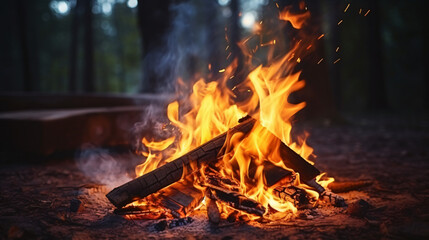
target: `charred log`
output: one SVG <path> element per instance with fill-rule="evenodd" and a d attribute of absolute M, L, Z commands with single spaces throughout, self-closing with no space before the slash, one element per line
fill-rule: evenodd
<path fill-rule="evenodd" d="M 288 186 L 286 187 L 276 187 L 273 191 L 274 195 L 281 199 L 281 200 L 293 203 L 295 207 L 300 208 L 306 208 L 310 203 L 310 199 L 306 191 L 305 190 L 295 186 Z"/>
<path fill-rule="evenodd" d="M 114 189 L 105 196 L 117 207 L 121 207 L 136 200 L 146 197 L 150 194 L 154 193 L 167 186 L 178 181 L 184 176 L 188 176 L 198 171 L 200 167 L 215 161 L 221 156 L 225 154 L 224 144 L 230 136 L 238 132 L 244 133 L 244 135 L 248 134 L 257 122 L 257 121 L 249 116 L 242 119 L 238 125 L 188 153 L 142 176 Z M 299 173 L 301 180 L 307 183 L 313 181 L 316 176 L 321 172 L 273 135 L 273 138 L 279 140 L 279 153 L 283 160 L 285 165 Z M 269 182 L 275 182 L 279 179 Z"/>
<path fill-rule="evenodd" d="M 208 189 L 208 197 L 217 201 L 221 201 L 233 208 L 239 210 L 244 211 L 244 212 L 261 216 L 266 212 L 266 208 L 259 203 L 237 192 L 235 192 L 212 185 L 207 185 Z"/>
<path fill-rule="evenodd" d="M 191 212 L 199 205 L 204 197 L 203 193 L 199 190 L 189 184 L 185 184 L 178 182 L 162 190 L 160 197 L 161 199 L 161 205 L 170 210 L 170 211 L 173 216 L 178 218 L 187 216 Z"/>
<path fill-rule="evenodd" d="M 121 207 L 136 200 L 146 197 L 150 194 L 154 193 L 167 186 L 180 180 L 184 174 L 189 175 L 197 171 L 199 169 L 191 167 L 196 165 L 199 166 L 217 160 L 218 155 L 223 155 L 222 148 L 226 139 L 234 133 L 241 132 L 245 134 L 249 133 L 257 120 L 251 118 L 247 118 L 235 127 L 184 155 L 142 176 L 114 189 L 106 195 L 110 202 L 117 207 Z"/>
<path fill-rule="evenodd" d="M 207 213 L 209 221 L 214 224 L 219 224 L 220 220 L 220 212 L 218 207 L 216 203 L 216 200 L 208 198 L 207 199 Z"/>

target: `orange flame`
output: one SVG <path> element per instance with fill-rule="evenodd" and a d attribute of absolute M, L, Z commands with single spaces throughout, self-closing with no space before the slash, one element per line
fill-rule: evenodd
<path fill-rule="evenodd" d="M 277 166 L 288 169 L 277 150 L 281 141 L 307 160 L 314 150 L 305 143 L 307 135 L 295 142 L 291 136 L 292 125 L 291 120 L 296 113 L 305 107 L 305 102 L 294 104 L 287 101 L 290 94 L 304 87 L 305 83 L 300 77 L 300 72 L 293 71 L 297 61 L 293 60 L 298 52 L 306 47 L 299 41 L 287 54 L 265 66 L 258 66 L 239 84 L 231 90 L 227 85 L 227 81 L 234 77 L 237 66 L 236 60 L 225 69 L 218 70 L 223 75 L 220 79 L 208 82 L 200 78 L 193 86 L 191 94 L 185 100 L 172 102 L 168 105 L 167 112 L 168 120 L 180 131 L 180 136 L 168 138 L 162 141 L 149 141 L 143 137 L 142 142 L 148 150 L 142 153 L 147 158 L 144 163 L 136 167 L 136 175 L 140 176 L 151 171 L 165 163 L 172 161 L 229 129 L 237 124 L 239 119 L 249 114 L 259 120 L 260 124 L 256 124 L 250 133 L 244 139 L 241 133 L 233 134 L 225 144 L 226 153 L 218 163 L 221 175 L 228 178 L 238 179 L 240 193 L 260 203 L 268 209 L 269 207 L 283 213 L 282 217 L 297 211 L 292 203 L 281 200 L 272 193 L 273 188 L 268 188 L 264 183 L 263 169 L 265 161 L 269 161 Z M 298 14 L 291 13 L 290 8 L 286 8 L 280 14 L 280 19 L 291 22 L 293 28 L 301 28 L 310 15 L 308 11 Z M 205 182 L 204 171 L 200 170 L 200 175 L 195 177 L 194 185 L 201 189 Z M 244 101 L 236 102 L 237 94 L 247 95 Z M 256 169 L 251 175 L 249 170 L 251 165 L 256 165 Z M 222 206 L 222 211 L 229 212 L 228 207 Z M 298 178 L 296 185 L 300 184 Z"/>
<path fill-rule="evenodd" d="M 292 7 L 286 7 L 279 15 L 279 19 L 286 21 L 289 21 L 295 29 L 300 29 L 304 26 L 303 25 L 310 16 L 310 12 L 308 11 L 303 12 L 305 13 L 294 13 L 291 11 Z"/>

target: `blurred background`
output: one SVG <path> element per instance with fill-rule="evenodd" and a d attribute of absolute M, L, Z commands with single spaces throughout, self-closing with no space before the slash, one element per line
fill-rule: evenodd
<path fill-rule="evenodd" d="M 274 7 L 295 4 L 299 1 L 245 0 L 165 1 L 130 0 L 4 0 L 0 9 L 0 25 L 3 30 L 0 42 L 0 92 L 53 93 L 119 93 L 168 92 L 175 88 L 171 86 L 177 77 L 187 78 L 196 72 L 206 72 L 207 64 L 211 63 L 214 69 L 222 69 L 227 63 L 223 48 L 227 45 L 224 38 L 226 26 L 232 38 L 240 39 L 251 32 L 254 24 L 268 17 Z M 323 43 L 320 47 L 326 70 L 325 77 L 329 79 L 328 90 L 338 110 L 348 112 L 363 112 L 371 110 L 383 110 L 412 113 L 427 112 L 429 104 L 428 69 L 428 33 L 424 15 L 423 1 L 374 0 L 362 1 L 325 0 L 319 1 L 311 0 L 306 3 L 312 15 L 312 26 L 321 34 L 325 34 Z"/>
<path fill-rule="evenodd" d="M 429 108 L 428 24 L 424 24 L 426 15 L 423 0 L 404 1 L 394 0 L 184 0 L 154 1 L 150 0 L 3 0 L 0 9 L 0 26 L 2 30 L 0 42 L 0 130 L 5 137 L 0 143 L 5 150 L 26 148 L 48 153 L 61 149 L 74 149 L 86 142 L 115 145 L 128 143 L 127 137 L 116 137 L 142 119 L 142 107 L 152 103 L 164 103 L 176 92 L 178 78 L 189 84 L 198 77 L 213 79 L 234 59 L 238 60 L 237 79 L 252 70 L 241 67 L 245 60 L 237 42 L 247 38 L 249 47 L 255 39 L 258 44 L 276 39 L 276 47 L 286 49 L 295 41 L 304 35 L 319 39 L 311 52 L 301 59 L 297 66 L 307 83 L 304 89 L 292 97 L 291 101 L 307 101 L 307 106 L 301 114 L 308 119 L 323 119 L 333 122 L 348 114 L 390 114 L 409 117 L 427 115 Z M 310 11 L 311 17 L 300 33 L 289 24 L 278 20 L 279 10 L 290 5 L 295 13 Z M 254 37 L 257 24 L 272 30 L 264 32 L 266 39 Z M 44 136 L 39 142 L 27 140 L 34 136 Z M 254 65 L 267 63 L 262 59 Z M 64 113 L 57 109 L 70 109 Z"/>

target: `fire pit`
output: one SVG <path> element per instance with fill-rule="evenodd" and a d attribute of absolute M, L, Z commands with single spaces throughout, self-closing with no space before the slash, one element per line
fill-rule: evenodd
<path fill-rule="evenodd" d="M 295 114 L 305 107 L 305 102 L 293 104 L 289 101 L 290 95 L 304 87 L 305 83 L 300 77 L 301 71 L 295 68 L 308 53 L 310 48 L 320 37 L 303 37 L 291 43 L 291 49 L 282 56 L 270 58 L 266 64 L 255 67 L 252 64 L 253 55 L 247 52 L 248 64 L 239 68 L 251 70 L 247 76 L 240 72 L 236 61 L 226 68 L 218 70 L 221 75 L 218 79 L 200 79 L 195 82 L 189 94 L 182 93 L 180 99 L 169 104 L 167 108 L 167 115 L 169 122 L 156 129 L 163 136 L 143 136 L 137 152 L 144 157 L 144 162 L 136 168 L 137 178 L 114 189 L 106 195 L 110 202 L 118 208 L 116 212 L 122 215 L 132 215 L 144 218 L 180 218 L 179 223 L 175 220 L 164 226 L 158 226 L 157 229 L 190 223 L 192 212 L 197 209 L 207 212 L 208 218 L 213 224 L 219 224 L 225 219 L 234 222 L 238 219 L 265 221 L 282 220 L 286 222 L 296 214 L 298 209 L 311 209 L 322 203 L 327 203 L 337 207 L 348 206 L 343 198 L 329 190 L 328 185 L 335 180 L 322 174 L 311 162 L 313 149 L 306 144 L 306 137 L 292 136 L 292 120 Z M 289 6 L 280 12 L 279 19 L 290 23 L 294 28 L 300 29 L 311 14 L 302 5 L 299 12 L 293 12 Z M 269 44 L 260 42 L 257 46 L 269 48 L 275 46 L 276 39 L 270 39 Z M 361 182 L 342 186 L 356 188 L 370 184 L 370 182 Z M 249 49 L 248 38 L 240 43 L 242 49 Z M 256 34 L 262 39 L 264 30 L 260 29 Z"/>

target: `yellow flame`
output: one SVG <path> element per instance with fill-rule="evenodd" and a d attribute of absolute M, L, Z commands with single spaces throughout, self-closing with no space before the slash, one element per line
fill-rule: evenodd
<path fill-rule="evenodd" d="M 144 163 L 136 167 L 136 174 L 140 176 L 153 170 L 162 165 L 175 159 L 237 125 L 239 119 L 249 114 L 259 121 L 245 138 L 242 133 L 236 133 L 228 138 L 224 146 L 226 153 L 217 164 L 221 177 L 235 179 L 239 182 L 241 194 L 260 203 L 267 209 L 271 208 L 285 214 L 279 215 L 284 217 L 288 214 L 294 214 L 297 210 L 292 203 L 278 199 L 264 182 L 263 170 L 265 161 L 269 161 L 277 166 L 294 171 L 286 166 L 278 151 L 281 141 L 287 145 L 308 161 L 308 157 L 312 155 L 313 149 L 305 143 L 308 134 L 294 141 L 291 135 L 292 126 L 291 120 L 296 113 L 305 107 L 305 102 L 293 104 L 288 101 L 290 94 L 303 88 L 306 84 L 300 77 L 301 72 L 292 71 L 301 58 L 291 61 L 300 52 L 306 48 L 300 39 L 288 53 L 266 65 L 257 67 L 239 84 L 230 89 L 226 83 L 233 78 L 237 67 L 237 60 L 224 69 L 219 70 L 222 74 L 221 78 L 214 81 L 208 81 L 200 79 L 194 83 L 191 94 L 184 100 L 176 101 L 169 104 L 167 108 L 167 116 L 172 125 L 179 130 L 180 136 L 168 138 L 162 141 L 150 141 L 143 137 L 142 142 L 148 150 L 141 153 L 147 158 Z M 308 11 L 299 14 L 291 13 L 290 8 L 286 8 L 280 14 L 280 19 L 291 22 L 293 28 L 301 28 L 310 15 Z M 204 170 L 200 169 L 201 174 L 194 176 L 194 185 L 201 190 L 205 183 Z M 228 206 L 220 206 L 223 213 L 231 211 Z M 316 179 L 327 186 L 328 181 Z M 269 45 L 274 45 L 276 40 L 272 40 Z M 295 184 L 300 186 L 299 177 Z M 256 166 L 251 173 L 250 166 Z M 240 97 L 246 100 L 235 101 Z M 310 194 L 318 195 L 309 190 Z M 323 33 L 318 39 L 323 38 Z M 245 44 L 247 39 L 240 44 Z"/>

